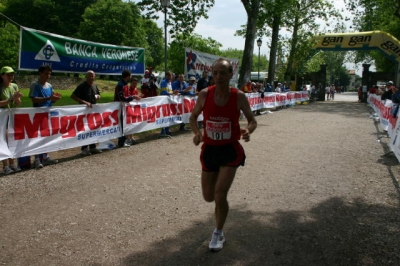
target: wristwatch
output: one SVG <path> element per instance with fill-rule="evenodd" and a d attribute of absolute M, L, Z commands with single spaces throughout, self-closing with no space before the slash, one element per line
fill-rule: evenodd
<path fill-rule="evenodd" d="M 12 97 L 8 99 L 9 103 L 13 103 L 13 98 Z"/>

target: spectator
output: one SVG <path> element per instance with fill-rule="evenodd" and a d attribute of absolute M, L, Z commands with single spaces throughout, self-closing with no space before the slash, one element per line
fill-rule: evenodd
<path fill-rule="evenodd" d="M 124 86 L 123 91 L 124 89 L 124 96 L 127 98 L 131 96 L 132 96 L 133 100 L 140 100 L 141 98 L 145 98 L 144 94 L 143 93 L 139 93 L 139 91 L 137 87 L 138 83 L 138 79 L 133 77 L 132 79 L 131 77 L 131 82 L 130 86 Z M 130 135 L 126 135 L 126 139 L 124 145 L 129 145 L 129 146 L 137 144 L 138 142 L 134 139 L 133 134 L 128 134 Z M 150 80 L 152 79 L 151 77 Z"/>
<path fill-rule="evenodd" d="M 245 93 L 252 93 L 253 91 L 252 87 L 252 83 L 250 79 L 248 79 L 246 83 L 241 87 L 241 91 L 243 91 Z"/>
<path fill-rule="evenodd" d="M 327 100 L 329 100 L 330 96 L 330 86 L 327 85 L 325 89 L 326 97 L 327 95 Z"/>
<path fill-rule="evenodd" d="M 211 76 L 210 75 L 209 80 L 208 86 L 216 85 L 215 84 L 215 82 L 213 76 Z"/>
<path fill-rule="evenodd" d="M 92 70 L 86 71 L 86 81 L 85 81 L 78 85 L 72 94 L 71 98 L 80 104 L 85 104 L 88 108 L 92 108 L 97 102 L 100 98 L 100 94 L 99 90 L 97 86 L 94 82 L 95 78 L 95 74 Z M 81 155 L 86 156 L 93 154 L 98 154 L 102 152 L 102 151 L 96 148 L 96 144 L 93 143 L 89 145 L 85 145 L 81 147 Z"/>
<path fill-rule="evenodd" d="M 148 84 L 150 80 L 150 76 L 149 72 L 150 74 L 149 70 L 145 70 L 145 73 L 142 79 L 141 80 L 141 87 L 143 88 L 144 85 L 148 85 Z"/>
<path fill-rule="evenodd" d="M 174 94 L 178 94 L 178 92 L 174 92 L 172 89 L 172 85 L 171 81 L 172 77 L 172 73 L 169 71 L 165 73 L 165 78 L 161 81 L 160 86 L 161 90 L 160 95 L 165 96 L 169 96 Z M 171 137 L 171 135 L 169 127 L 165 127 L 164 129 L 163 127 L 160 133 L 160 137 Z"/>
<path fill-rule="evenodd" d="M 33 103 L 33 107 L 51 107 L 53 103 L 61 99 L 61 94 L 54 92 L 51 84 L 47 82 L 51 76 L 52 70 L 50 66 L 46 65 L 43 65 L 38 68 L 39 76 L 37 81 L 31 83 L 29 95 Z M 51 159 L 47 153 L 39 155 L 35 155 L 34 166 L 36 169 L 43 168 L 43 166 L 54 164 L 58 163 L 58 160 Z"/>
<path fill-rule="evenodd" d="M 357 90 L 358 96 L 358 102 L 361 102 L 362 100 L 362 94 L 363 96 L 362 88 L 360 85 Z"/>
<path fill-rule="evenodd" d="M 275 92 L 280 93 L 282 92 L 282 84 L 280 83 L 278 83 L 276 89 L 275 87 Z"/>
<path fill-rule="evenodd" d="M 372 94 L 377 94 L 378 87 L 379 86 L 375 85 L 371 88 L 370 87 L 369 93 Z"/>
<path fill-rule="evenodd" d="M 152 97 L 153 97 L 157 96 L 157 92 L 158 88 L 155 82 L 155 78 L 154 78 L 151 76 L 149 76 L 148 82 L 147 82 L 141 86 L 141 93 L 143 94 L 143 98 Z"/>
<path fill-rule="evenodd" d="M 266 83 L 265 90 L 265 92 L 272 92 L 273 90 L 272 85 L 271 87 L 270 83 Z"/>
<path fill-rule="evenodd" d="M 5 66 L 0 70 L 1 77 L 0 78 L 0 92 L 1 90 L 0 99 L 0 108 L 12 108 L 21 105 L 21 97 L 23 96 L 19 90 L 17 84 L 11 82 L 14 80 L 14 71 L 11 67 Z M 3 173 L 8 174 L 21 171 L 21 168 L 15 162 L 14 158 L 9 158 L 2 161 L 3 165 Z M 7 137 L 7 132 L 6 135 Z"/>
<path fill-rule="evenodd" d="M 333 83 L 330 87 L 330 94 L 331 100 L 334 100 L 335 91 L 335 87 Z"/>
<path fill-rule="evenodd" d="M 204 72 L 203 70 L 202 77 L 198 80 L 196 89 L 197 93 L 204 89 L 205 88 L 209 86 L 208 77 L 208 72 L 205 70 Z"/>
<path fill-rule="evenodd" d="M 392 81 L 388 81 L 390 82 L 387 82 L 385 90 L 381 96 L 381 100 L 383 101 L 387 99 L 391 100 L 392 98 L 393 91 L 395 88 Z"/>
<path fill-rule="evenodd" d="M 189 82 L 188 87 L 189 87 L 192 89 L 190 90 L 188 95 L 194 96 L 195 95 L 196 95 L 197 86 L 196 82 L 196 78 L 193 76 L 192 75 L 189 79 Z M 188 94 L 184 94 L 182 95 L 186 95 Z"/>
<path fill-rule="evenodd" d="M 114 101 L 125 102 L 129 102 L 133 100 L 133 96 L 130 96 L 126 97 L 124 92 L 128 87 L 128 82 L 130 81 L 131 77 L 131 71 L 129 70 L 125 70 L 122 72 L 122 76 L 120 80 L 117 84 L 115 88 L 114 95 Z M 118 138 L 118 147 L 127 147 L 131 146 L 126 142 L 126 136 L 122 136 Z M 122 122 L 122 112 L 120 118 Z M 122 131 L 123 133 L 123 128 Z"/>
<path fill-rule="evenodd" d="M 186 95 L 190 95 L 190 90 L 191 92 L 192 87 L 184 81 L 184 76 L 183 74 L 179 74 L 178 77 L 178 79 L 172 83 L 172 90 L 176 93 L 174 94 Z M 184 122 L 183 124 L 182 122 L 180 125 L 179 131 L 189 131 L 185 126 Z"/>

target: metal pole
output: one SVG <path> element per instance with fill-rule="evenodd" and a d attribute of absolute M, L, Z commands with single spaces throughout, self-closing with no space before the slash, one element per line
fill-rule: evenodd
<path fill-rule="evenodd" d="M 260 82 L 260 46 L 259 46 L 258 61 L 258 82 Z"/>
<path fill-rule="evenodd" d="M 168 69 L 167 64 L 168 57 L 167 52 L 167 9 L 165 6 L 164 11 L 164 31 L 165 35 L 164 33 L 165 41 L 164 46 L 165 62 L 164 72 L 166 73 Z"/>

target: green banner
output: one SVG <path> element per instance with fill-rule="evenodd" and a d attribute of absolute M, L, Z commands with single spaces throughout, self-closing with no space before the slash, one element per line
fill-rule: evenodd
<path fill-rule="evenodd" d="M 21 27 L 20 57 L 19 64 L 19 70 L 36 70 L 42 65 L 50 65 L 54 72 L 75 73 L 84 73 L 92 69 L 96 74 L 115 75 L 120 75 L 124 69 L 130 70 L 134 74 L 143 75 L 145 70 L 145 65 L 144 58 L 145 52 L 144 48 L 121 46 L 91 42 L 27 28 Z"/>

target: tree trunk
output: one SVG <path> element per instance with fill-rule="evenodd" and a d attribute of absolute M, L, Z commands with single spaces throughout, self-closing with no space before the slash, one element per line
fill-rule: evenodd
<path fill-rule="evenodd" d="M 269 62 L 268 75 L 268 83 L 273 84 L 275 79 L 276 63 L 276 58 L 278 47 L 279 32 L 280 20 L 281 20 L 279 14 L 273 18 L 272 29 L 271 45 Z"/>
<path fill-rule="evenodd" d="M 252 66 L 252 61 L 254 46 L 254 42 L 256 38 L 257 22 L 260 4 L 260 0 L 242 0 L 242 3 L 247 13 L 247 25 L 246 30 L 245 45 L 239 75 L 239 79 L 238 83 L 239 88 L 250 78 L 250 74 Z"/>
<path fill-rule="evenodd" d="M 292 36 L 291 43 L 291 47 L 289 55 L 286 69 L 284 79 L 286 83 L 290 83 L 291 81 L 291 76 L 293 68 L 294 57 L 296 52 L 296 46 L 298 37 L 299 23 L 299 18 L 296 16 L 294 23 Z"/>

